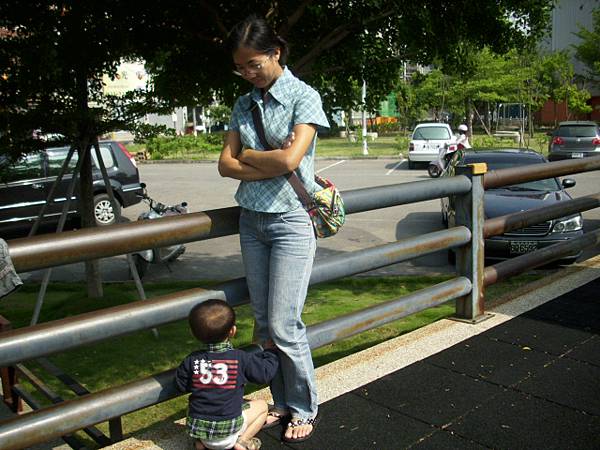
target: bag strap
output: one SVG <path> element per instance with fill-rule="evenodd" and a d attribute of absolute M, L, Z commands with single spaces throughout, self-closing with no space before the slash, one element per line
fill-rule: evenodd
<path fill-rule="evenodd" d="M 300 179 L 295 172 L 290 172 L 285 175 L 288 181 L 296 193 L 303 206 L 307 209 L 309 209 L 313 202 L 311 197 Z M 263 124 L 258 105 L 255 101 L 251 111 L 255 130 L 262 145 L 266 151 L 272 150 L 274 149 L 268 142 L 266 138 Z"/>

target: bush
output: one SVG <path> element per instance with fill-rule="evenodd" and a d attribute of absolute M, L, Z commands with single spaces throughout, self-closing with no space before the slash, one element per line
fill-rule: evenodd
<path fill-rule="evenodd" d="M 167 159 L 188 158 L 195 159 L 212 154 L 221 152 L 223 135 L 221 134 L 209 135 L 201 134 L 197 136 L 192 135 L 169 137 L 164 137 L 160 136 L 149 139 L 147 143 L 147 149 L 150 154 L 152 159 Z"/>
<path fill-rule="evenodd" d="M 155 125 L 143 123 L 137 123 L 132 130 L 134 137 L 134 143 L 137 144 L 145 143 L 154 138 L 160 136 L 175 136 L 175 130 L 168 128 L 164 125 Z"/>

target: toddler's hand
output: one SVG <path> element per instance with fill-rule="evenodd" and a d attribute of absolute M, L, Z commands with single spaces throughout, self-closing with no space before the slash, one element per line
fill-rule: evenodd
<path fill-rule="evenodd" d="M 263 347 L 266 351 L 266 349 L 276 349 L 276 347 L 272 339 L 268 339 L 263 343 Z"/>

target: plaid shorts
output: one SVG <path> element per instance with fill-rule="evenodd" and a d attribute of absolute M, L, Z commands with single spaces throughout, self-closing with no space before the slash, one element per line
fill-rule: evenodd
<path fill-rule="evenodd" d="M 241 415 L 231 419 L 217 421 L 202 419 L 188 416 L 186 422 L 189 435 L 193 438 L 198 439 L 206 439 L 210 440 L 215 439 L 222 439 L 240 431 L 244 422 L 244 417 Z M 243 403 L 242 410 L 249 408 L 249 403 Z"/>

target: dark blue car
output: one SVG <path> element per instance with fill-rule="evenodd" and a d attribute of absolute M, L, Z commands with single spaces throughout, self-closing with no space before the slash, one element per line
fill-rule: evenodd
<path fill-rule="evenodd" d="M 564 217 L 558 218 L 489 238 L 485 240 L 485 257 L 489 259 L 503 260 L 579 236 L 583 234 L 583 219 L 580 213 Z M 576 185 L 573 179 L 565 179 L 561 182 L 557 177 L 485 190 L 484 198 L 484 211 L 486 220 L 511 213 L 529 210 L 572 199 L 565 189 Z M 488 171 L 527 165 L 548 163 L 545 157 L 534 151 L 526 149 L 474 149 L 466 151 L 453 164 L 460 165 L 485 162 L 488 167 Z M 443 198 L 442 203 L 442 220 L 450 226 L 455 226 L 455 213 L 448 198 Z M 575 252 L 562 258 L 561 263 L 573 263 L 581 253 Z"/>

